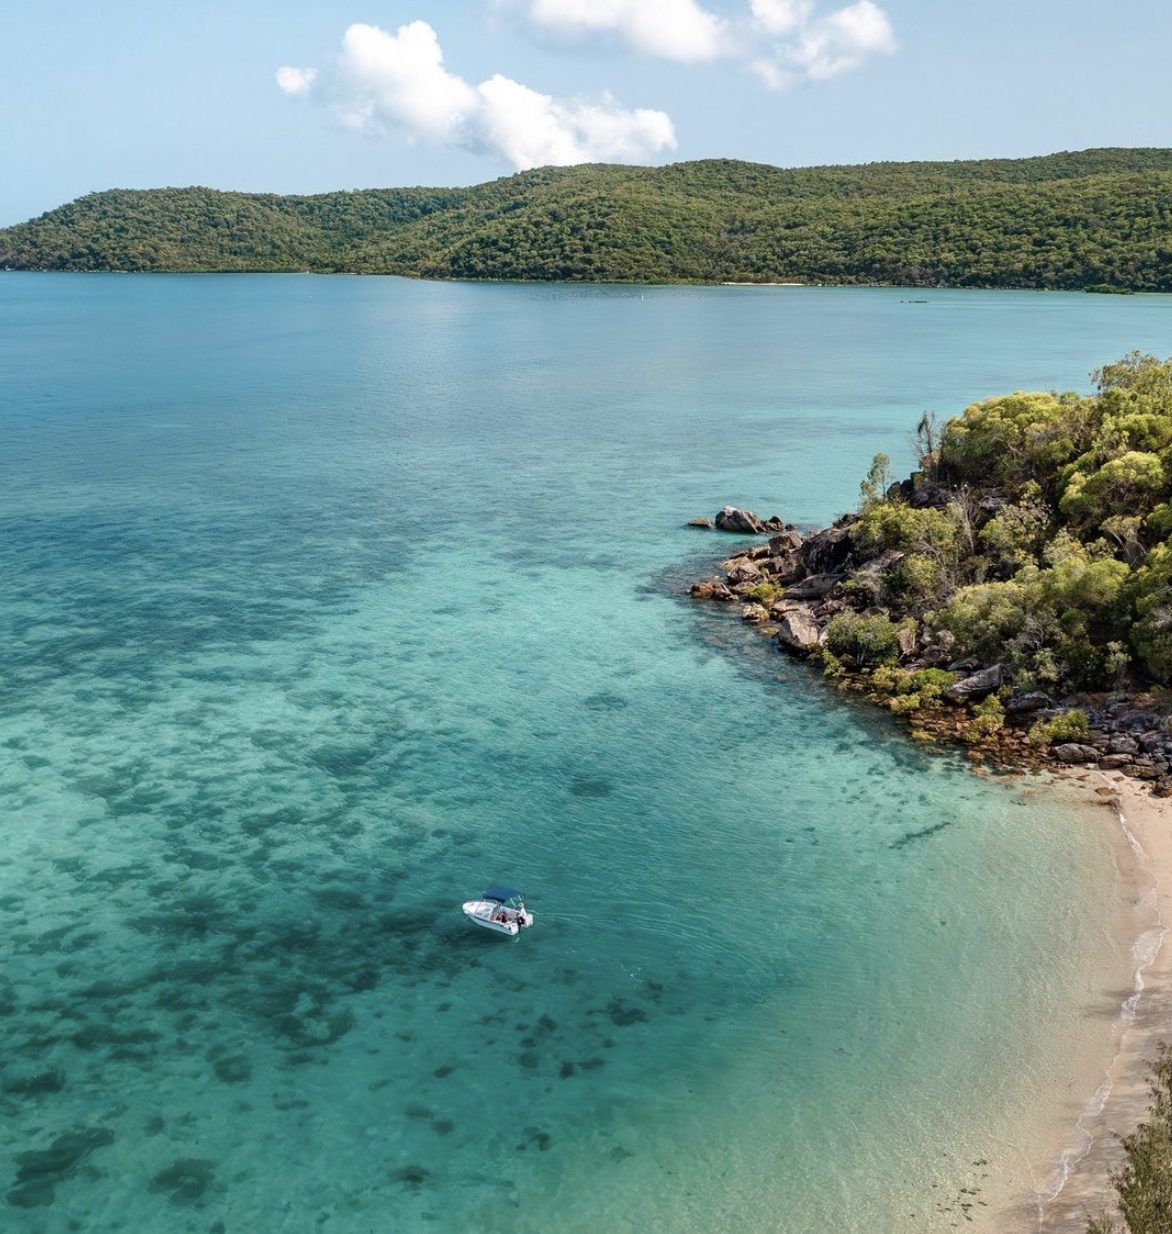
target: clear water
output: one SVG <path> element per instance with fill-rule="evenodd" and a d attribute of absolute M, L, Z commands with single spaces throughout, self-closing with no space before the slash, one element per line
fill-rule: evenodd
<path fill-rule="evenodd" d="M 1171 302 L 1156 298 L 856 290 L 543 288 L 441 285 L 363 278 L 48 276 L 0 277 L 0 698 L 0 930 L 0 1178 L 4 1228 L 19 1231 L 721 1230 L 813 1232 L 937 1230 L 1023 1165 L 1022 1111 L 1056 1100 L 1070 1034 L 1098 974 L 1120 964 L 1105 927 L 1115 889 L 1109 836 L 1082 816 L 914 750 L 880 718 L 847 706 L 732 621 L 678 597 L 730 542 L 682 526 L 729 500 L 812 524 L 851 506 L 872 453 L 883 448 L 904 466 L 916 416 L 1011 387 L 1086 387 L 1088 370 L 1135 347 L 1166 353 Z M 514 942 L 466 924 L 458 904 L 495 880 L 525 887 L 538 924 Z"/>

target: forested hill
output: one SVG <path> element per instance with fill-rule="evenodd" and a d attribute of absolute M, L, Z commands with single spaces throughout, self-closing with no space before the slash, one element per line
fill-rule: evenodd
<path fill-rule="evenodd" d="M 598 165 L 533 170 L 466 189 L 405 188 L 294 196 L 224 192 L 201 188 L 108 191 L 89 195 L 29 222 L 0 231 L 0 267 L 31 270 L 222 271 L 294 271 L 387 273 L 432 278 L 657 282 L 793 281 L 994 287 L 1172 290 L 1172 149 L 1103 149 L 1028 159 L 935 163 L 891 163 L 789 170 L 723 159 L 652 168 Z"/>

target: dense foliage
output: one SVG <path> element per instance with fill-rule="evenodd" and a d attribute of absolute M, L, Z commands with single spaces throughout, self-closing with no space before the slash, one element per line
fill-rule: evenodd
<path fill-rule="evenodd" d="M 1112 1175 L 1112 1182 L 1117 1194 L 1119 1211 L 1129 1234 L 1166 1234 L 1172 1227 L 1172 1052 L 1167 1045 L 1161 1045 L 1158 1057 L 1152 1068 L 1148 1119 L 1133 1133 L 1122 1140 L 1126 1164 Z M 1120 1234 L 1120 1227 L 1110 1216 L 1102 1215 L 1091 1220 L 1087 1226 L 1087 1234 Z"/>
<path fill-rule="evenodd" d="M 919 622 L 920 643 L 949 657 L 1006 665 L 1017 687 L 1070 690 L 1110 689 L 1131 679 L 1172 684 L 1172 363 L 1135 353 L 1097 372 L 1095 394 L 1016 393 L 979 402 L 948 423 L 922 449 L 922 472 L 881 496 L 865 481 L 863 506 L 851 530 L 856 566 L 844 593 L 866 617 L 840 615 L 831 622 L 830 652 L 851 654 L 859 667 L 891 654 L 898 627 L 910 614 Z"/>
<path fill-rule="evenodd" d="M 1172 150 L 1105 150 L 1019 160 L 865 165 L 788 170 L 721 159 L 650 169 L 604 165 L 540 169 L 470 188 L 370 190 L 302 197 L 218 192 L 200 188 L 94 193 L 31 221 L 0 232 L 0 267 L 61 270 L 298 271 L 389 273 L 436 278 L 657 282 L 792 281 L 1005 287 L 1172 290 Z"/>

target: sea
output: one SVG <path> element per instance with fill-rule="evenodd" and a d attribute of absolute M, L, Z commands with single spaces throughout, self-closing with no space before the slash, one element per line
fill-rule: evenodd
<path fill-rule="evenodd" d="M 1015 389 L 1091 390 L 1091 371 L 1135 349 L 1168 354 L 1172 305 L 1167 297 L 899 289 L 482 285 L 343 276 L 4 275 L 0 292 L 0 1227 L 15 1234 L 382 1234 L 389 1231 L 879 1234 L 987 1227 L 1011 1190 L 1029 1212 L 1062 1181 L 1062 1146 L 1037 1125 L 1071 1128 L 1091 1095 L 1071 1078 L 1070 1056 L 1112 1032 L 1112 981 L 1128 993 L 1128 951 L 1113 931 L 1120 888 L 1111 818 L 1015 777 L 977 775 L 963 756 L 918 748 L 888 717 L 850 702 L 720 607 L 689 602 L 685 591 L 744 540 L 687 526 L 730 502 L 810 528 L 851 509 L 875 452 L 906 474 L 917 419 Z M 522 889 L 536 924 L 514 940 L 475 927 L 460 906 L 494 883 Z"/>

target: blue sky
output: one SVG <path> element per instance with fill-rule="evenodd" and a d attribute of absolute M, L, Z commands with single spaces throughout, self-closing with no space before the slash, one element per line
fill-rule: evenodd
<path fill-rule="evenodd" d="M 1126 0 L 1109 8 L 1099 0 L 969 0 L 443 0 L 207 0 L 179 7 L 138 0 L 38 0 L 6 11 L 0 90 L 0 226 L 23 220 L 84 193 L 107 188 L 198 184 L 255 191 L 306 192 L 373 186 L 472 184 L 540 163 L 593 160 L 655 163 L 730 156 L 786 166 L 898 159 L 1013 157 L 1105 145 L 1172 146 L 1171 4 L 1166 0 Z"/>

